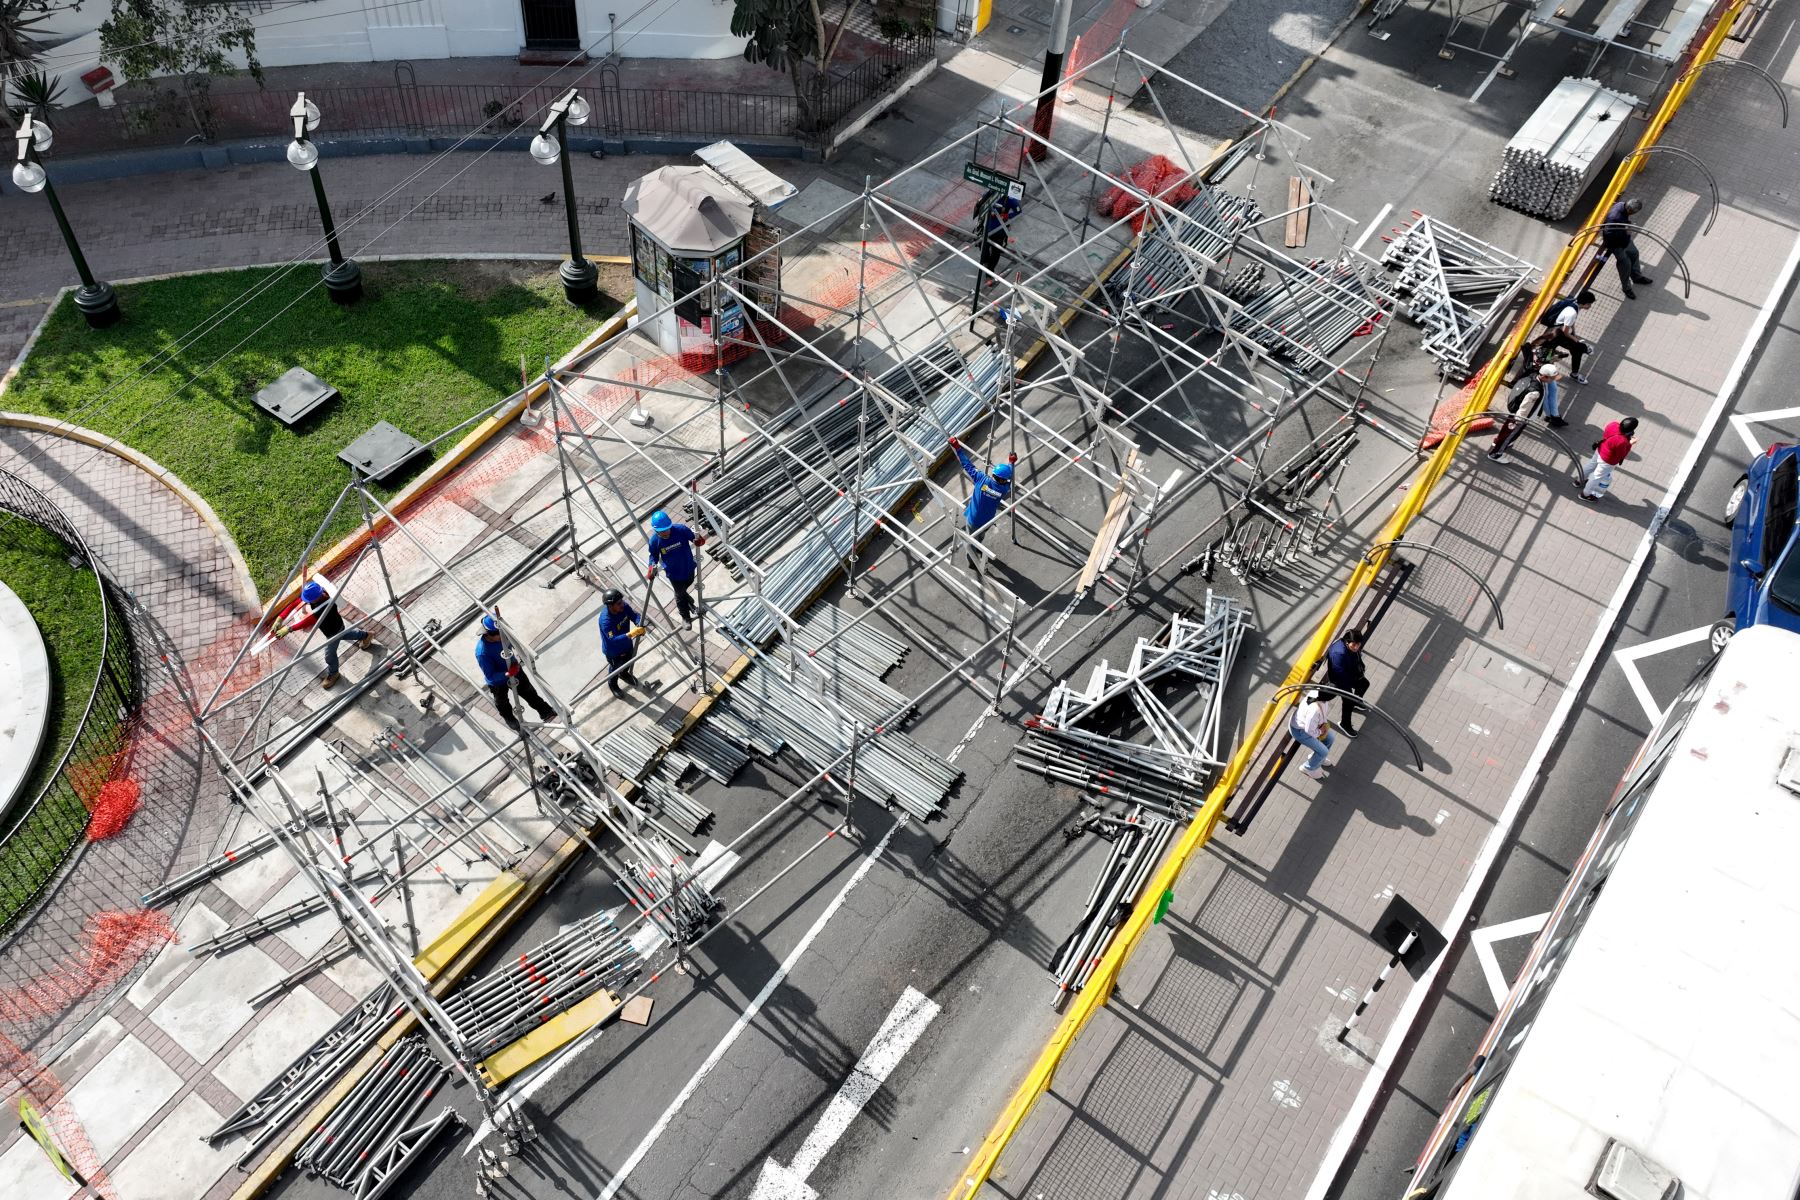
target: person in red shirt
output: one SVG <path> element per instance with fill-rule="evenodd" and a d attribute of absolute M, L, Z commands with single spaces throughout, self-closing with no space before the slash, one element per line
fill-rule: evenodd
<path fill-rule="evenodd" d="M 1596 504 L 1609 490 L 1616 467 L 1624 462 L 1632 449 L 1638 422 L 1636 418 L 1627 417 L 1607 425 L 1600 440 L 1595 443 L 1592 458 L 1587 467 L 1585 480 L 1581 490 L 1582 499 Z"/>

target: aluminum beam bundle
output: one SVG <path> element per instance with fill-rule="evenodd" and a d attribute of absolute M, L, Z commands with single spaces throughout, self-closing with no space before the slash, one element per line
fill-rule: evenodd
<path fill-rule="evenodd" d="M 362 1182 L 374 1159 L 397 1138 L 412 1130 L 422 1112 L 450 1079 L 450 1068 L 437 1061 L 417 1034 L 399 1041 L 331 1113 L 295 1155 L 294 1164 L 310 1177 L 318 1177 L 342 1189 L 367 1195 Z"/>
<path fill-rule="evenodd" d="M 434 1117 L 397 1132 L 373 1152 L 355 1190 L 356 1200 L 379 1200 L 443 1130 L 462 1123 L 460 1116 L 447 1105 Z"/>
<path fill-rule="evenodd" d="M 598 747 L 607 764 L 624 779 L 641 780 L 655 759 L 671 743 L 659 728 L 654 734 L 637 726 L 625 726 L 607 734 L 599 740 Z"/>
<path fill-rule="evenodd" d="M 909 647 L 907 643 L 872 627 L 868 622 L 828 602 L 820 601 L 809 608 L 805 615 L 797 619 L 798 629 L 791 634 L 796 646 L 834 671 L 842 665 L 852 666 L 878 679 L 903 661 Z"/>
<path fill-rule="evenodd" d="M 750 751 L 743 743 L 718 727 L 710 717 L 688 727 L 681 740 L 682 751 L 702 774 L 722 784 L 728 784 L 750 760 Z M 672 731 L 684 722 L 684 714 L 670 712 L 659 718 L 665 729 Z M 716 704 L 711 711 L 715 714 L 719 708 Z"/>
<path fill-rule="evenodd" d="M 1154 300 L 1168 290 L 1193 282 L 1201 265 L 1193 261 L 1193 253 L 1213 262 L 1222 262 L 1232 250 L 1243 229 L 1260 218 L 1262 212 L 1255 201 L 1207 185 L 1178 209 L 1191 220 L 1154 220 L 1152 234 L 1144 239 L 1134 263 L 1128 264 L 1114 276 L 1120 289 L 1128 287 L 1131 299 L 1142 301 Z"/>
<path fill-rule="evenodd" d="M 1387 303 L 1370 288 L 1362 267 L 1349 262 L 1313 260 L 1298 271 L 1277 262 L 1260 294 L 1244 303 L 1230 318 L 1231 328 L 1264 348 L 1273 357 L 1290 361 L 1298 370 L 1307 371 L 1330 363 L 1330 356 L 1352 338 L 1371 331 L 1383 314 Z"/>
<path fill-rule="evenodd" d="M 755 561 L 762 561 L 808 524 L 807 513 L 824 507 L 838 492 L 829 480 L 855 472 L 862 406 L 843 402 L 855 386 L 835 376 L 813 399 L 800 424 L 789 421 L 775 442 L 756 441 L 728 459 L 726 471 L 706 489 L 708 501 L 733 516 L 732 546 Z M 940 339 L 918 354 L 881 372 L 873 381 L 910 410 L 922 404 L 947 373 L 955 374 L 960 360 L 954 347 Z M 817 468 L 817 473 L 795 470 L 795 457 Z M 870 414 L 870 428 L 878 426 L 880 414 Z M 735 570 L 738 560 L 725 556 L 722 560 Z M 690 514 L 703 520 L 691 503 L 687 507 Z"/>
<path fill-rule="evenodd" d="M 769 566 L 759 586 L 760 597 L 747 597 L 721 616 L 721 623 L 745 642 L 759 647 L 776 633 L 781 624 L 768 605 L 788 613 L 796 612 L 843 566 L 850 553 L 893 511 L 920 475 L 921 466 L 913 456 L 920 447 L 926 460 L 934 461 L 945 452 L 948 437 L 970 427 L 998 398 L 1003 368 L 1001 357 L 988 347 L 969 356 L 968 370 L 936 391 L 928 407 L 903 430 L 910 447 L 893 435 L 884 436 L 868 455 L 868 467 L 858 481 L 805 522 L 803 535 L 784 555 Z"/>
<path fill-rule="evenodd" d="M 1414 212 L 1414 219 L 1392 239 L 1380 262 L 1398 275 L 1391 281 L 1394 293 L 1409 297 L 1407 317 L 1425 328 L 1424 349 L 1439 361 L 1442 374 L 1458 382 L 1465 380 L 1479 351 L 1518 294 L 1535 273 L 1534 265 L 1425 214 Z"/>
<path fill-rule="evenodd" d="M 390 984 L 382 983 L 336 1023 L 323 1035 L 291 1061 L 249 1101 L 237 1109 L 203 1139 L 211 1145 L 236 1134 L 249 1138 L 238 1166 L 245 1170 L 249 1161 L 373 1043 L 403 1009 Z"/>
<path fill-rule="evenodd" d="M 1050 970 L 1058 984 L 1058 997 L 1081 990 L 1112 939 L 1123 915 L 1129 912 L 1171 840 L 1175 824 L 1135 807 L 1125 818 L 1104 818 L 1104 827 L 1094 831 L 1113 835 L 1111 850 L 1090 894 L 1083 915 L 1069 939 L 1061 946 Z"/>
<path fill-rule="evenodd" d="M 857 793 L 883 805 L 897 805 L 916 818 L 924 821 L 942 815 L 949 793 L 962 774 L 933 752 L 892 727 L 877 726 L 858 746 L 855 772 L 848 766 L 852 734 L 816 695 L 786 683 L 775 670 L 758 667 L 741 678 L 729 694 L 729 703 L 742 717 L 756 725 L 772 728 L 815 770 L 838 764 L 831 777 L 842 784 L 854 775 Z"/>
<path fill-rule="evenodd" d="M 695 835 L 704 835 L 715 822 L 715 814 L 688 794 L 678 783 L 683 772 L 666 759 L 642 781 L 638 798 L 648 810 Z"/>
<path fill-rule="evenodd" d="M 443 1001 L 444 1010 L 454 1022 L 463 1043 L 475 1057 L 484 1057 L 514 1042 L 539 1025 L 599 991 L 621 987 L 642 969 L 642 956 L 618 928 L 611 913 L 601 912 L 574 922 L 548 940 L 460 986 Z"/>
<path fill-rule="evenodd" d="M 779 733 L 755 721 L 754 716 L 746 716 L 731 704 L 730 694 L 726 693 L 709 711 L 701 728 L 709 728 L 735 745 L 761 758 L 771 759 L 786 747 L 786 741 Z M 752 715 L 757 710 L 751 705 Z"/>
<path fill-rule="evenodd" d="M 1490 188 L 1490 199 L 1519 211 L 1552 220 L 1565 218 L 1608 160 L 1632 113 L 1641 103 L 1637 97 L 1611 89 L 1592 78 L 1564 78 L 1506 145 L 1502 164 Z"/>

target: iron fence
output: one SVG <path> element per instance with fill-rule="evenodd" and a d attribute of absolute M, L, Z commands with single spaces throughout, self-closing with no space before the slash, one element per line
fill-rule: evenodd
<path fill-rule="evenodd" d="M 109 781 L 125 745 L 126 725 L 142 694 L 127 613 L 132 604 L 60 508 L 29 483 L 0 470 L 0 546 L 60 548 L 77 568 L 93 572 L 98 584 L 101 625 L 99 665 L 76 728 L 50 774 L 29 799 L 0 813 L 0 932 L 5 932 L 42 897 L 84 839 L 100 789 Z M 45 738 L 58 736 L 53 727 Z"/>

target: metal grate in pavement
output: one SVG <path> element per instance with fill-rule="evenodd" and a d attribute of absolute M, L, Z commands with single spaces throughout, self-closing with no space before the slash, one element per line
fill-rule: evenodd
<path fill-rule="evenodd" d="M 1247 988 L 1248 979 L 1218 961 L 1202 961 L 1180 955 L 1181 939 L 1175 956 L 1170 959 L 1138 1011 L 1142 1017 L 1162 1027 L 1175 1040 L 1210 1060 L 1221 1056 L 1213 1055 L 1214 1046 Z M 1197 947 L 1200 953 L 1207 954 L 1203 947 Z"/>
<path fill-rule="evenodd" d="M 1193 923 L 1198 931 L 1246 963 L 1257 964 L 1263 960 L 1292 907 L 1290 902 L 1266 889 L 1262 884 L 1239 869 L 1227 866 L 1201 907 Z"/>

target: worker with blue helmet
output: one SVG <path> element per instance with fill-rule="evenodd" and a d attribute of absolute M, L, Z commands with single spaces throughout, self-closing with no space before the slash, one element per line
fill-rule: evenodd
<path fill-rule="evenodd" d="M 539 694 L 523 670 L 511 648 L 505 642 L 495 615 L 484 615 L 480 622 L 481 631 L 475 650 L 475 658 L 504 723 L 512 730 L 518 731 L 520 727 L 510 699 L 511 685 L 516 684 L 519 696 L 546 722 L 556 717 L 556 711 Z"/>
<path fill-rule="evenodd" d="M 623 697 L 621 681 L 636 686 L 638 682 L 632 666 L 637 650 L 637 641 L 645 632 L 638 613 L 626 602 L 622 592 L 617 589 L 607 589 L 603 594 L 603 607 L 598 621 L 603 651 L 608 668 L 607 686 L 615 697 Z"/>
<path fill-rule="evenodd" d="M 274 632 L 279 637 L 316 624 L 320 635 L 324 638 L 323 649 L 326 670 L 320 681 L 321 688 L 328 689 L 336 685 L 340 678 L 339 646 L 343 641 L 353 642 L 373 651 L 372 634 L 359 628 L 348 628 L 337 607 L 335 596 L 316 580 L 309 580 L 302 586 L 297 614 L 278 624 Z"/>
<path fill-rule="evenodd" d="M 664 510 L 659 509 L 652 513 L 650 521 L 652 531 L 649 541 L 647 579 L 654 580 L 660 566 L 663 570 L 674 592 L 680 616 L 691 627 L 697 606 L 690 593 L 697 571 L 697 562 L 692 547 L 704 546 L 706 537 L 697 534 L 687 525 L 673 521 Z"/>
<path fill-rule="evenodd" d="M 973 489 L 965 510 L 965 518 L 970 535 L 979 541 L 983 541 L 988 528 L 999 511 L 1001 504 L 1009 498 L 1013 486 L 1016 456 L 1009 453 L 1007 461 L 992 465 L 989 471 L 982 471 L 969 453 L 954 436 L 948 442 L 973 484 Z M 969 558 L 971 568 L 980 569 L 980 555 L 971 546 Z"/>

